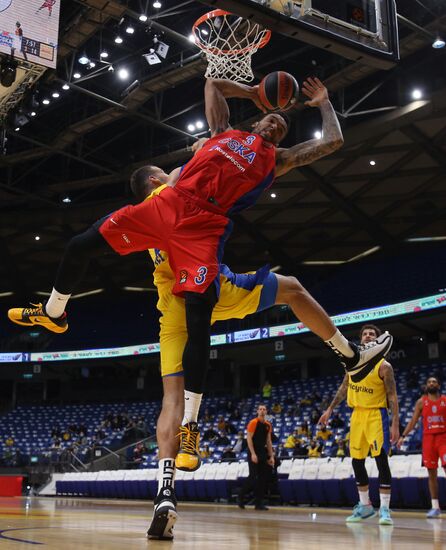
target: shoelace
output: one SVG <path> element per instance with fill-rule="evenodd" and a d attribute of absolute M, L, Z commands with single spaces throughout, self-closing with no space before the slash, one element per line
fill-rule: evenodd
<path fill-rule="evenodd" d="M 42 305 L 41 303 L 37 304 L 30 303 L 32 304 L 30 305 L 35 307 L 31 307 L 25 308 L 23 310 L 23 315 L 27 316 L 34 315 L 44 315 Z"/>
<path fill-rule="evenodd" d="M 199 432 L 193 432 L 185 426 L 180 426 L 179 432 L 176 437 L 180 437 L 180 449 L 188 453 L 192 454 L 196 454 L 198 451 L 197 446 L 198 448 L 198 440 Z"/>

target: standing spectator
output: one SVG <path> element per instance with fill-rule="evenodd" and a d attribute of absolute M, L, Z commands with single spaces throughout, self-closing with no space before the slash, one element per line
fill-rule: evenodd
<path fill-rule="evenodd" d="M 259 404 L 257 411 L 257 417 L 251 420 L 247 427 L 248 458 L 249 472 L 249 476 L 243 485 L 238 498 L 238 504 L 240 508 L 244 509 L 244 496 L 252 489 L 254 489 L 255 497 L 255 510 L 268 510 L 264 503 L 264 496 L 267 484 L 271 474 L 271 469 L 274 465 L 274 456 L 271 437 L 272 431 L 272 425 L 266 420 L 267 408 L 264 404 Z"/>
<path fill-rule="evenodd" d="M 247 444 L 243 431 L 239 431 L 237 435 L 237 439 L 235 444 L 233 448 L 233 450 L 236 454 L 240 454 L 242 452 L 247 448 Z"/>
<path fill-rule="evenodd" d="M 271 397 L 272 391 L 272 387 L 269 381 L 267 380 L 266 380 L 263 386 L 262 391 L 262 395 L 264 399 L 268 399 Z"/>
<path fill-rule="evenodd" d="M 217 423 L 217 428 L 220 432 L 221 431 L 226 429 L 226 422 L 223 416 L 219 416 Z"/>
<path fill-rule="evenodd" d="M 282 411 L 282 405 L 281 407 L 280 403 L 274 403 L 271 410 L 273 414 L 280 414 Z"/>
<path fill-rule="evenodd" d="M 12 447 L 14 444 L 14 440 L 12 436 L 13 435 L 9 435 L 7 439 L 5 441 L 5 445 L 8 447 Z"/>
<path fill-rule="evenodd" d="M 332 432 L 327 429 L 326 426 L 322 426 L 316 433 L 316 439 L 320 439 L 321 440 L 326 441 L 332 436 Z"/>

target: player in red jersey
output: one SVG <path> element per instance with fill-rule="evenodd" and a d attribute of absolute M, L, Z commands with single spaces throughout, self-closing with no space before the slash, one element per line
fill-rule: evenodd
<path fill-rule="evenodd" d="M 223 80 L 207 80 L 205 88 L 206 114 L 211 131 L 211 138 L 197 155 L 182 169 L 176 188 L 167 188 L 151 200 L 134 206 L 126 206 L 106 219 L 97 231 L 88 231 L 72 239 L 68 245 L 58 271 L 54 288 L 46 305 L 29 308 L 16 308 L 9 318 L 20 325 L 38 324 L 56 332 L 67 331 L 65 306 L 74 288 L 86 270 L 90 259 L 110 252 L 110 248 L 122 255 L 153 248 L 165 250 L 177 279 L 172 292 L 185 298 L 188 339 L 183 356 L 185 387 L 185 413 L 181 447 L 178 457 L 197 454 L 199 435 L 196 421 L 201 401 L 209 358 L 211 313 L 218 296 L 219 269 L 225 242 L 232 228 L 230 215 L 254 204 L 261 192 L 272 184 L 273 180 L 296 167 L 305 165 L 329 154 L 342 146 L 343 138 L 336 115 L 328 97 L 328 91 L 319 79 L 309 79 L 303 83 L 303 92 L 309 99 L 307 106 L 320 108 L 323 138 L 310 140 L 287 149 L 277 147 L 288 130 L 285 118 L 277 113 L 265 115 L 249 132 L 230 129 L 227 98 L 236 97 L 249 99 L 259 106 L 258 88 Z M 341 348 L 342 361 L 349 371 L 356 372 L 381 358 L 390 350 L 392 340 L 389 334 L 374 343 L 373 349 L 357 350 L 337 331 L 328 343 L 335 351 Z"/>
<path fill-rule="evenodd" d="M 47 8 L 49 13 L 48 13 L 51 18 L 52 13 L 52 9 L 55 4 L 56 4 L 56 0 L 45 0 L 44 2 L 39 9 L 35 11 L 36 14 L 41 10 L 45 8 Z"/>
<path fill-rule="evenodd" d="M 406 436 L 413 430 L 421 415 L 423 423 L 422 450 L 422 461 L 424 466 L 428 469 L 429 479 L 429 488 L 432 501 L 432 509 L 427 513 L 427 517 L 432 519 L 441 517 L 438 495 L 438 482 L 437 475 L 438 463 L 439 459 L 446 473 L 446 395 L 441 395 L 440 388 L 440 383 L 437 377 L 428 377 L 426 384 L 426 394 L 417 401 L 412 418 L 406 427 L 398 443 L 398 447 L 400 448 Z"/>

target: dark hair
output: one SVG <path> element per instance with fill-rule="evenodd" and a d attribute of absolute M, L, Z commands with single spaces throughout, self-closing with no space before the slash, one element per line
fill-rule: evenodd
<path fill-rule="evenodd" d="M 144 200 L 152 189 L 152 186 L 149 181 L 149 177 L 151 176 L 159 170 L 157 166 L 147 165 L 139 168 L 132 173 L 130 179 L 130 187 L 133 194 L 137 199 L 139 201 Z"/>
<path fill-rule="evenodd" d="M 433 375 L 429 375 L 431 376 L 428 376 L 426 380 L 426 385 L 429 379 L 435 379 L 438 384 L 441 385 L 441 381 L 440 380 L 437 376 Z"/>
<path fill-rule="evenodd" d="M 382 333 L 381 329 L 379 329 L 376 325 L 372 324 L 364 324 L 360 329 L 359 333 L 359 337 L 362 338 L 363 332 L 367 329 L 374 330 L 376 334 L 377 337 L 381 335 Z"/>

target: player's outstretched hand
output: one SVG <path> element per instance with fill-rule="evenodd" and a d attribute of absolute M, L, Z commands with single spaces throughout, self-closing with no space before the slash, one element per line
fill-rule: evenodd
<path fill-rule="evenodd" d="M 305 106 L 317 107 L 323 103 L 329 101 L 328 90 L 320 80 L 316 77 L 310 77 L 305 80 L 302 86 L 302 91 L 305 96 L 310 100 L 305 102 Z"/>
<path fill-rule="evenodd" d="M 322 415 L 320 418 L 318 423 L 323 426 L 325 426 L 327 425 L 331 415 L 331 413 L 330 409 L 327 409 Z"/>

